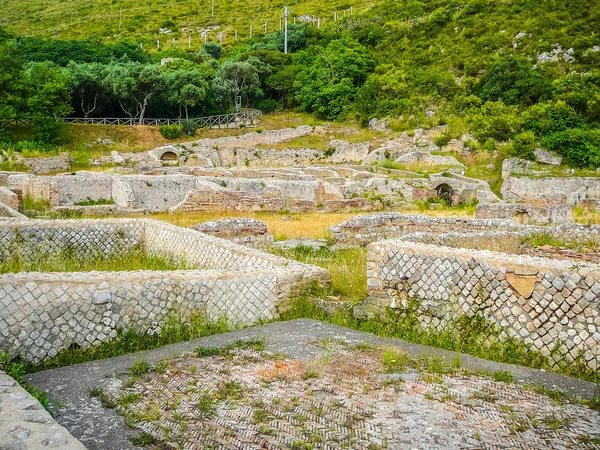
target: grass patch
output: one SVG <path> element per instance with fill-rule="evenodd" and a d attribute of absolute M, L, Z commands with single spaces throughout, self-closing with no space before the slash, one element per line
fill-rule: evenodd
<path fill-rule="evenodd" d="M 303 246 L 299 246 L 292 250 L 281 250 L 275 249 L 269 250 L 275 254 L 296 260 L 302 262 L 319 266 L 329 270 L 332 282 L 331 287 L 324 295 L 330 295 L 337 296 L 345 300 L 357 301 L 363 299 L 368 295 L 366 271 L 366 264 L 367 250 L 364 248 L 349 248 L 332 251 L 328 248 L 324 248 L 317 250 Z"/>
<path fill-rule="evenodd" d="M 37 219 L 50 219 L 54 220 L 59 219 L 77 219 L 82 217 L 82 213 L 79 211 L 63 211 L 61 212 L 53 211 L 49 201 L 40 199 L 39 201 L 29 196 L 24 196 L 21 204 L 19 210 L 21 213 L 30 218 Z"/>
<path fill-rule="evenodd" d="M 6 258 L 0 261 L 0 274 L 7 273 L 32 272 L 54 272 L 127 271 L 144 270 L 163 271 L 192 269 L 196 267 L 174 258 L 149 255 L 137 245 L 124 253 L 115 252 L 111 254 L 105 254 L 98 250 L 81 254 L 74 248 L 65 248 L 58 251 L 45 250 L 42 243 L 34 255 L 30 255 L 26 248 L 19 248 Z"/>
<path fill-rule="evenodd" d="M 598 250 L 598 241 L 592 239 L 585 241 L 566 241 L 557 239 L 548 233 L 533 233 L 530 235 L 522 238 L 521 245 L 529 245 L 532 247 L 540 247 L 548 245 L 559 248 L 563 248 L 573 250 L 580 252 Z"/>
<path fill-rule="evenodd" d="M 231 350 L 238 349 L 252 349 L 256 351 L 260 351 L 264 350 L 264 341 L 256 339 L 251 340 L 237 340 L 232 344 L 228 346 L 223 348 L 211 347 L 199 347 L 194 350 L 198 357 L 205 357 L 218 355 L 219 356 L 228 354 Z"/>
<path fill-rule="evenodd" d="M 94 200 L 89 197 L 88 196 L 87 200 L 75 203 L 73 204 L 76 206 L 92 206 L 111 205 L 116 203 L 113 200 L 101 199 Z"/>
<path fill-rule="evenodd" d="M 222 211 L 192 212 L 158 213 L 150 214 L 150 218 L 187 228 L 202 222 L 217 220 L 225 218 L 231 218 L 248 217 L 264 221 L 267 225 L 270 234 L 274 236 L 276 240 L 283 240 L 299 238 L 327 239 L 330 235 L 327 228 L 350 218 L 362 212 L 328 213 L 311 213 L 295 215 L 288 214 L 261 212 L 251 212 L 224 210 Z"/>

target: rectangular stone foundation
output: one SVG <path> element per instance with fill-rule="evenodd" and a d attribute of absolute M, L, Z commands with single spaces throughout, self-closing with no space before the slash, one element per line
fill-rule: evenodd
<path fill-rule="evenodd" d="M 329 283 L 329 273 L 323 269 L 278 257 L 191 230 L 152 220 L 113 219 L 108 220 L 58 221 L 28 221 L 0 224 L 1 260 L 18 247 L 23 255 L 33 254 L 42 246 L 46 252 L 59 251 L 67 246 L 83 257 L 93 251 L 113 255 L 128 252 L 134 246 L 139 246 L 149 254 L 172 257 L 183 260 L 202 270 L 66 273 L 24 273 L 0 275 L 0 349 L 34 364 L 74 345 L 85 348 L 113 338 L 119 329 L 135 328 L 157 333 L 170 313 L 184 317 L 195 311 L 205 313 L 210 320 L 225 320 L 233 326 L 247 325 L 277 317 L 306 284 L 313 282 Z"/>

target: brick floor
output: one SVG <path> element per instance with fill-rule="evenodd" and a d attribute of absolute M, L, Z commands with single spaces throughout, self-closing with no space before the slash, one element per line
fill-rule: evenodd
<path fill-rule="evenodd" d="M 533 449 L 600 448 L 600 413 L 578 403 L 560 403 L 533 390 L 467 373 L 461 369 L 436 371 L 434 365 L 407 364 L 392 374 L 384 363 L 384 349 L 349 347 L 345 345 L 317 343 L 329 347 L 325 357 L 302 362 L 276 358 L 261 351 L 233 349 L 225 354 L 200 358 L 191 356 L 169 360 L 156 372 L 143 375 L 105 394 L 114 400 L 121 399 L 117 408 L 139 430 L 156 438 L 162 448 L 205 449 L 460 449 Z"/>

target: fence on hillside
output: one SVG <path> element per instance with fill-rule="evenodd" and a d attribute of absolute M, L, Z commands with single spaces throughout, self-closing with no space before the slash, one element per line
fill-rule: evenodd
<path fill-rule="evenodd" d="M 236 128 L 241 125 L 246 126 L 252 126 L 262 119 L 262 111 L 258 110 L 244 110 L 235 113 L 188 119 L 196 122 L 199 128 Z M 137 118 L 97 118 L 93 117 L 83 118 L 78 118 L 66 117 L 59 120 L 68 123 L 88 124 L 97 125 L 127 125 L 131 126 L 142 125 L 152 126 L 171 125 L 180 125 L 187 119 L 179 118 L 146 118 L 141 121 Z M 17 127 L 31 124 L 33 119 L 29 118 L 14 118 L 12 119 L 0 119 L 0 127 Z"/>

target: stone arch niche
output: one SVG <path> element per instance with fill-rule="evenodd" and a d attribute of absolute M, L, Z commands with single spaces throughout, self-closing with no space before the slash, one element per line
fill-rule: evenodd
<path fill-rule="evenodd" d="M 164 165 L 178 165 L 179 163 L 179 159 L 178 155 L 174 152 L 170 151 L 166 151 L 160 156 L 160 160 L 163 162 Z"/>
<path fill-rule="evenodd" d="M 452 206 L 453 198 L 455 191 L 448 183 L 443 183 L 435 187 L 436 194 L 439 198 L 443 200 L 450 206 Z"/>

